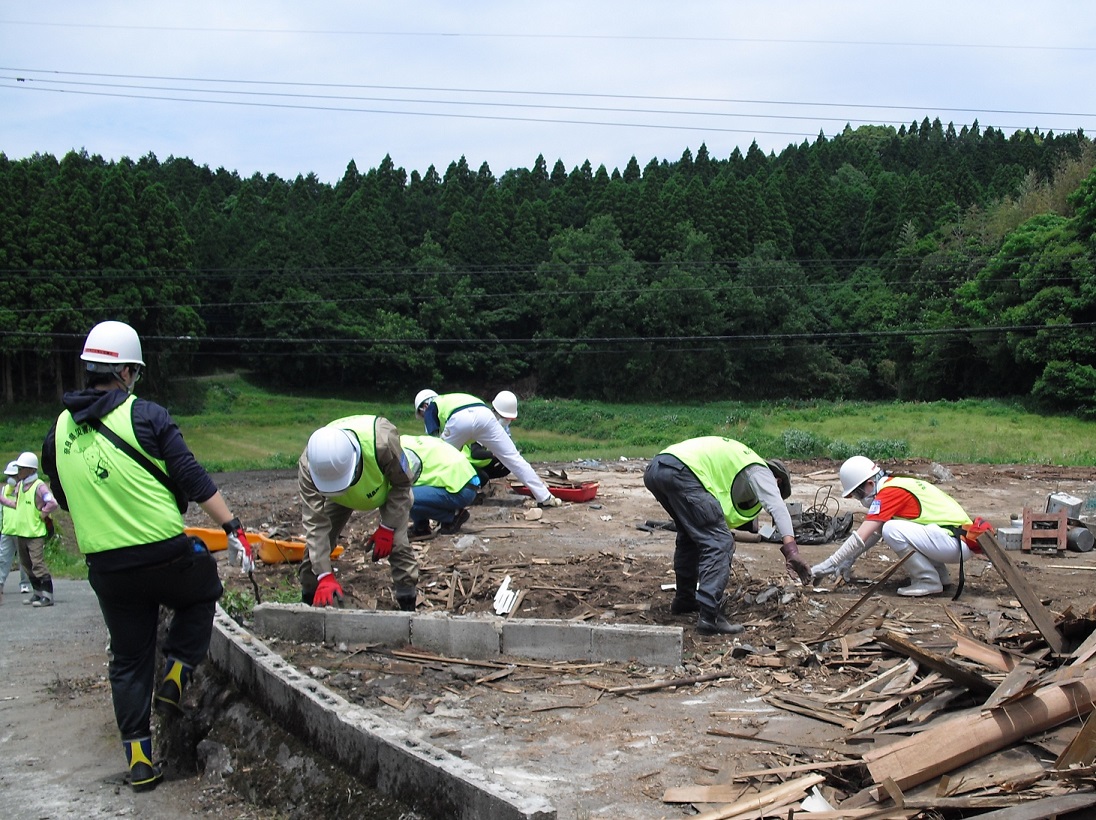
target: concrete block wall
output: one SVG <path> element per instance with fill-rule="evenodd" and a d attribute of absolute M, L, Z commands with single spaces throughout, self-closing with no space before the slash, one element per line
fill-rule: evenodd
<path fill-rule="evenodd" d="M 586 622 L 539 619 L 505 619 L 493 616 L 453 616 L 446 613 L 412 613 L 359 610 L 318 609 L 301 604 L 262 604 L 254 608 L 254 627 L 259 634 L 305 642 L 348 643 L 371 643 L 392 646 L 410 645 L 432 653 L 452 657 L 491 661 L 503 655 L 534 660 L 561 661 L 633 661 L 649 666 L 680 666 L 683 649 L 683 630 L 679 627 L 615 624 L 591 624 Z"/>
<path fill-rule="evenodd" d="M 380 791 L 420 807 L 439 818 L 518 820 L 556 820 L 556 810 L 543 797 L 522 795 L 492 779 L 482 768 L 456 757 L 348 701 L 313 679 L 306 677 L 218 609 L 209 655 L 210 661 L 285 728 Z M 262 615 L 265 621 L 284 623 L 284 617 Z"/>

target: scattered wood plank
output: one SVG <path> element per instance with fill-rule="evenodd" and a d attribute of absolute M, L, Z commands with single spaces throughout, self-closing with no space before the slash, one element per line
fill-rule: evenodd
<path fill-rule="evenodd" d="M 738 801 L 713 812 L 706 812 L 695 816 L 694 820 L 726 820 L 746 816 L 756 816 L 759 811 L 788 801 L 804 798 L 811 787 L 822 783 L 824 779 L 823 775 L 812 774 L 779 785 Z"/>
<path fill-rule="evenodd" d="M 1089 793 L 1060 795 L 1032 801 L 1020 805 L 989 812 L 979 815 L 980 820 L 1041 820 L 1091 807 L 1096 805 L 1096 793 Z"/>
<path fill-rule="evenodd" d="M 1024 659 L 1017 664 L 998 685 L 994 691 L 984 703 L 984 708 L 989 708 L 1000 705 L 1028 689 L 1031 683 L 1039 673 L 1039 669 L 1034 662 Z"/>
<path fill-rule="evenodd" d="M 994 534 L 987 531 L 978 537 L 978 542 L 997 571 L 1019 600 L 1021 605 L 1054 653 L 1061 655 L 1064 651 L 1064 637 L 1058 629 L 1051 614 L 1042 604 L 1038 596 L 1033 589 L 1014 567 L 1006 552 L 999 544 Z"/>
<path fill-rule="evenodd" d="M 842 615 L 816 638 L 806 643 L 810 644 L 818 643 L 826 640 L 833 635 L 838 628 L 848 620 L 875 591 L 883 583 L 906 562 L 913 553 L 912 549 L 870 584 L 868 588 L 856 602 Z"/>
<path fill-rule="evenodd" d="M 698 683 L 736 676 L 738 672 L 730 669 L 691 677 L 669 679 L 650 683 L 609 688 L 607 691 L 612 694 L 629 694 L 682 686 L 688 686 Z"/>
<path fill-rule="evenodd" d="M 1074 766 L 1089 766 L 1096 762 L 1096 712 L 1092 712 L 1085 721 L 1082 728 L 1054 763 L 1054 769 L 1059 770 L 1067 769 Z"/>
<path fill-rule="evenodd" d="M 946 658 L 924 650 L 897 633 L 891 632 L 881 632 L 878 636 L 879 641 L 895 651 L 913 658 L 920 664 L 933 669 L 946 677 L 984 697 L 993 693 L 995 686 L 980 675 L 960 667 Z"/>
<path fill-rule="evenodd" d="M 877 785 L 890 776 L 904 790 L 1010 745 L 1027 736 L 1089 713 L 1096 698 L 1096 670 L 1086 677 L 1063 685 L 1047 686 L 1013 702 L 975 715 L 962 715 L 942 722 L 920 733 L 877 750 L 870 750 L 862 756 Z"/>
<path fill-rule="evenodd" d="M 996 647 L 979 641 L 967 634 L 954 634 L 956 643 L 954 653 L 960 657 L 964 657 L 996 670 L 1007 673 L 1016 666 L 1016 658 L 1010 654 Z"/>

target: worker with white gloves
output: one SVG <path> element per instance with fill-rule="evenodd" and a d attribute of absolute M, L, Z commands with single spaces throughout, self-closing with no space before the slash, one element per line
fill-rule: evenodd
<path fill-rule="evenodd" d="M 811 568 L 812 579 L 815 584 L 828 577 L 839 577 L 849 581 L 854 561 L 881 539 L 901 558 L 914 551 L 906 561 L 911 583 L 897 590 L 900 596 L 915 597 L 937 594 L 952 583 L 946 564 L 960 563 L 971 556 L 971 544 L 977 549 L 975 541 L 963 539 L 973 521 L 958 503 L 938 488 L 919 479 L 891 476 L 869 458 L 857 455 L 847 459 L 841 466 L 839 475 L 842 486 L 842 497 L 858 499 L 868 511 L 862 523 L 829 558 Z"/>
<path fill-rule="evenodd" d="M 467 443 L 474 441 L 485 447 L 527 487 L 540 507 L 559 507 L 563 501 L 551 494 L 547 487 L 517 449 L 508 432 L 509 425 L 517 416 L 517 398 L 510 390 L 498 393 L 490 406 L 477 397 L 462 393 L 439 394 L 426 388 L 416 395 L 414 403 L 416 413 L 423 421 L 427 435 L 438 436 L 459 450 Z"/>
<path fill-rule="evenodd" d="M 670 608 L 672 614 L 698 612 L 697 631 L 701 635 L 735 634 L 744 628 L 725 619 L 721 609 L 735 547 L 733 530 L 753 521 L 765 508 L 782 536 L 782 551 L 789 574 L 806 584 L 811 578 L 808 565 L 800 558 L 791 518 L 784 500 L 791 495 L 790 475 L 781 461 L 763 459 L 746 445 L 728 438 L 709 436 L 690 439 L 668 447 L 652 459 L 643 475 L 645 486 L 675 522 L 677 535 L 673 562 L 677 590 Z"/>

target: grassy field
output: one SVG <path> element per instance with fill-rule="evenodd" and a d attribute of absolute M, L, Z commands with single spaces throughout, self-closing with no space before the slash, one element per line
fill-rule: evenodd
<path fill-rule="evenodd" d="M 1015 403 L 981 400 L 924 403 L 810 402 L 756 403 L 714 402 L 701 405 L 615 404 L 569 400 L 523 400 L 512 434 L 524 453 L 532 462 L 650 457 L 669 444 L 694 436 L 723 435 L 745 442 L 765 457 L 842 459 L 857 453 L 878 459 L 923 458 L 953 463 L 1027 463 L 1096 466 L 1096 423 L 1063 416 L 1040 416 Z M 336 399 L 271 393 L 236 375 L 195 381 L 193 405 L 203 407 L 200 413 L 175 413 L 175 417 L 195 455 L 210 472 L 293 467 L 312 430 L 346 414 L 375 413 L 390 418 L 402 432 L 421 433 L 421 423 L 413 416 L 410 396 L 402 402 Z M 38 450 L 57 409 L 53 407 L 9 408 L 0 422 L 0 459 L 11 459 L 24 449 Z"/>

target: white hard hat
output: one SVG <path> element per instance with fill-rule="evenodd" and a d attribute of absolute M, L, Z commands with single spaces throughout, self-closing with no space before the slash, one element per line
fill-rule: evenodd
<path fill-rule="evenodd" d="M 499 392 L 492 401 L 492 405 L 496 413 L 503 418 L 508 419 L 516 419 L 518 415 L 517 408 L 517 397 L 512 391 L 505 390 Z"/>
<path fill-rule="evenodd" d="M 338 494 L 349 488 L 354 479 L 361 450 L 360 445 L 355 435 L 340 428 L 327 426 L 316 430 L 310 437 L 306 450 L 310 473 L 317 490 L 324 494 Z"/>
<path fill-rule="evenodd" d="M 417 414 L 424 409 L 423 405 L 437 398 L 439 393 L 431 389 L 423 389 L 416 394 L 414 402 L 414 409 Z"/>
<path fill-rule="evenodd" d="M 5 469 L 4 474 L 7 476 L 13 476 L 17 475 L 19 468 L 17 462 L 14 460 L 8 463 Z"/>
<path fill-rule="evenodd" d="M 119 321 L 104 321 L 93 327 L 86 338 L 80 358 L 84 361 L 95 364 L 118 364 L 135 363 L 144 366 L 141 342 L 135 330 L 127 324 Z"/>
<path fill-rule="evenodd" d="M 29 468 L 35 470 L 39 469 L 39 461 L 37 455 L 32 452 L 27 451 L 20 454 L 14 463 L 17 467 L 24 468 Z"/>
<path fill-rule="evenodd" d="M 842 497 L 848 497 L 866 481 L 875 477 L 880 471 L 880 467 L 872 460 L 864 456 L 857 456 L 849 457 L 842 465 L 839 472 L 842 489 Z"/>

